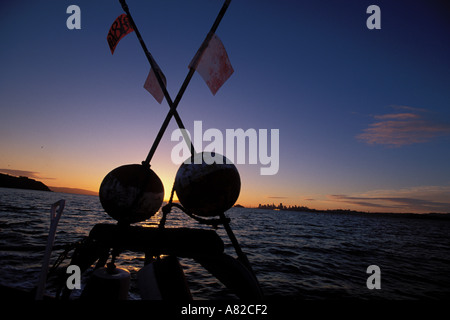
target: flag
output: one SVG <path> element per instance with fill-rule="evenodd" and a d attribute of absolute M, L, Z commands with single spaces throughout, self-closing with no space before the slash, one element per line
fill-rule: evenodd
<path fill-rule="evenodd" d="M 219 89 L 224 84 L 234 71 L 232 67 L 225 49 L 220 39 L 214 34 L 200 58 L 197 65 L 196 70 L 202 77 L 211 91 L 214 96 Z M 189 68 L 195 67 L 196 57 L 194 58 L 189 66 Z"/>
<path fill-rule="evenodd" d="M 122 14 L 115 20 L 110 29 L 107 36 L 107 39 L 112 55 L 119 41 L 126 35 L 134 30 L 132 27 L 126 14 Z"/>
<path fill-rule="evenodd" d="M 153 70 L 153 68 L 151 68 L 144 85 L 144 88 L 161 104 L 162 101 L 164 97 L 164 95 L 163 91 L 160 86 L 155 74 Z M 164 75 L 161 71 L 159 72 L 165 87 L 166 85 L 166 79 Z"/>

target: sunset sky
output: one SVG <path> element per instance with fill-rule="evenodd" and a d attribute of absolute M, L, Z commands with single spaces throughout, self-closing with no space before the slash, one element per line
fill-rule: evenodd
<path fill-rule="evenodd" d="M 216 128 L 225 134 L 226 129 L 279 129 L 279 169 L 276 175 L 260 175 L 261 164 L 237 164 L 242 183 L 239 203 L 246 206 L 270 203 L 289 205 L 302 205 L 317 209 L 336 208 L 383 212 L 450 212 L 450 7 L 446 1 L 366 1 L 362 0 L 318 1 L 233 0 L 216 33 L 223 42 L 235 71 L 214 97 L 199 74 L 194 75 L 177 110 L 187 129 L 193 131 L 194 121 L 202 121 L 203 129 Z M 0 26 L 2 31 L 0 57 L 0 172 L 37 179 L 49 186 L 77 188 L 98 191 L 101 181 L 108 172 L 122 164 L 139 163 L 145 159 L 169 109 L 166 100 L 159 104 L 143 87 L 150 67 L 134 32 L 122 39 L 112 56 L 106 38 L 110 26 L 123 11 L 118 1 L 95 0 L 43 1 L 20 0 L 0 2 Z M 223 4 L 221 0 L 127 0 L 130 10 L 150 51 L 166 76 L 168 92 L 174 99 L 188 71 L 188 66 Z M 178 165 L 171 160 L 172 149 L 178 144 L 169 138 L 178 125 L 172 120 L 151 162 L 151 167 L 164 182 L 166 199 L 170 193 Z M 369 30 L 366 25 L 368 5 L 377 4 L 381 10 L 381 29 Z M 73 4 L 81 8 L 81 30 L 66 28 L 67 7 Z"/>

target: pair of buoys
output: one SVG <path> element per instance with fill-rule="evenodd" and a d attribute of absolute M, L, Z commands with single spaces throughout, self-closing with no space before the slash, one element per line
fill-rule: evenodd
<path fill-rule="evenodd" d="M 239 197 L 241 183 L 237 168 L 224 156 L 208 152 L 202 152 L 186 160 L 177 171 L 174 187 L 180 202 L 188 211 L 197 215 L 206 217 L 219 215 L 232 207 Z M 120 222 L 129 224 L 146 220 L 155 214 L 161 206 L 164 198 L 164 187 L 156 173 L 147 166 L 138 164 L 129 164 L 117 168 L 108 173 L 101 184 L 99 194 L 102 206 L 109 215 Z"/>

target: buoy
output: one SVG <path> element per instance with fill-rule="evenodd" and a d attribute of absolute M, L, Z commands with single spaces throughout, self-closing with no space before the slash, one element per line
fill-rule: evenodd
<path fill-rule="evenodd" d="M 143 221 L 151 217 L 158 211 L 162 204 L 164 196 L 164 188 L 162 182 L 153 170 L 146 166 L 138 164 L 129 164 L 117 168 L 108 173 L 102 182 L 100 188 L 99 195 L 101 203 L 105 211 L 113 218 L 120 222 L 127 223 L 133 223 Z"/>
<path fill-rule="evenodd" d="M 124 269 L 113 267 L 102 267 L 95 270 L 89 280 L 82 294 L 81 298 L 95 300 L 127 300 L 130 282 L 130 273 Z"/>
<path fill-rule="evenodd" d="M 224 156 L 216 153 L 206 152 L 202 152 L 186 160 L 180 167 L 177 172 L 175 179 L 174 188 L 180 202 L 184 208 L 197 215 L 206 217 L 219 215 L 232 207 L 238 199 L 241 185 L 239 173 L 236 167 Z"/>

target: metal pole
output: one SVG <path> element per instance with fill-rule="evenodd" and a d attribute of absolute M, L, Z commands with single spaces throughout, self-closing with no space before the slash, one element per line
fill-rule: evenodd
<path fill-rule="evenodd" d="M 246 255 L 242 250 L 226 218 L 224 212 L 219 215 L 222 221 L 225 230 L 226 230 L 227 234 L 230 239 L 238 257 L 244 265 L 248 268 L 250 272 L 254 275 L 254 272 L 248 259 Z"/>
<path fill-rule="evenodd" d="M 185 129 L 184 125 L 176 110 L 173 103 L 171 98 L 161 77 L 161 71 L 159 67 L 149 51 L 148 50 L 138 29 L 132 17 L 125 0 L 119 0 L 121 4 L 124 11 L 127 15 L 131 25 L 134 30 L 139 41 L 154 73 L 159 84 L 170 107 L 170 111 L 169 112 L 170 116 L 164 128 L 165 121 L 156 138 L 154 143 L 154 145 L 156 141 L 160 141 L 165 130 L 172 115 L 174 116 L 178 125 L 180 129 Z M 186 142 L 191 149 L 191 152 L 195 152 L 193 145 L 188 136 L 184 134 L 184 130 L 182 130 L 184 138 Z M 151 158 L 150 156 L 147 156 L 146 160 L 141 163 L 148 166 L 149 166 Z M 152 156 L 157 147 L 153 148 Z"/>
<path fill-rule="evenodd" d="M 170 107 L 169 112 L 164 121 L 152 146 L 145 161 L 141 163 L 148 166 L 167 127 L 173 115 L 177 123 L 182 132 L 183 136 L 191 151 L 192 156 L 196 153 L 193 145 L 186 133 L 185 128 L 179 115 L 176 109 L 195 71 L 197 65 L 202 54 L 207 47 L 210 40 L 215 32 L 227 9 L 231 1 L 232 0 L 226 0 L 219 13 L 214 23 L 202 44 L 194 57 L 191 67 L 173 103 L 161 77 L 160 72 L 161 71 L 159 67 L 148 50 L 132 18 L 125 0 L 119 0 L 123 9 L 128 16 L 130 23 L 135 31 L 138 38 L 150 64 L 153 69 L 158 82 Z"/>

